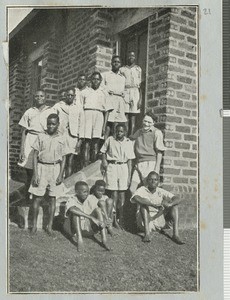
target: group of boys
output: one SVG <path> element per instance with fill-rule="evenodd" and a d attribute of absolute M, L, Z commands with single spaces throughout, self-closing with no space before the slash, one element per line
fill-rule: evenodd
<path fill-rule="evenodd" d="M 74 171 L 74 156 L 79 157 L 83 145 L 84 167 L 97 159 L 97 153 L 101 153 L 101 171 L 105 181 L 101 180 L 96 182 L 91 195 L 89 195 L 89 186 L 84 182 L 77 182 L 75 188 L 76 195 L 69 198 L 66 204 L 66 215 L 70 220 L 73 235 L 72 239 L 77 243 L 79 251 L 82 247 L 82 230 L 95 232 L 100 230 L 104 247 L 109 250 L 106 237 L 106 231 L 113 236 L 113 226 L 119 229 L 124 229 L 124 206 L 126 191 L 130 189 L 132 196 L 130 201 L 137 204 L 137 222 L 139 228 L 144 228 L 144 235 L 143 242 L 150 242 L 150 230 L 160 230 L 161 232 L 172 223 L 173 227 L 173 233 L 172 240 L 178 244 L 182 244 L 178 232 L 178 205 L 180 201 L 176 196 L 158 187 L 160 166 L 164 149 L 163 136 L 161 131 L 154 127 L 155 117 L 151 112 L 146 113 L 143 119 L 143 127 L 134 133 L 135 115 L 140 112 L 141 100 L 140 94 L 141 68 L 135 64 L 135 52 L 130 52 L 128 58 L 128 65 L 121 68 L 121 62 L 119 56 L 114 56 L 111 62 L 112 70 L 102 75 L 98 72 L 94 72 L 91 77 L 91 86 L 87 87 L 87 77 L 83 74 L 79 74 L 77 88 L 71 88 L 60 93 L 60 101 L 51 108 L 46 105 L 45 93 L 40 90 L 35 93 L 35 106 L 26 111 L 19 123 L 23 128 L 20 159 L 19 165 L 26 169 L 28 177 L 27 185 L 29 193 L 33 195 L 33 224 L 31 232 L 36 234 L 37 228 L 37 219 L 40 203 L 47 190 L 50 202 L 49 221 L 46 230 L 49 235 L 53 236 L 52 227 L 56 204 L 56 197 L 62 193 L 63 183 L 63 178 L 71 175 Z M 99 149 L 99 139 L 104 139 L 104 145 Z M 130 121 L 129 126 L 129 138 L 127 138 L 127 125 Z M 105 195 L 106 190 L 110 192 L 110 197 Z"/>

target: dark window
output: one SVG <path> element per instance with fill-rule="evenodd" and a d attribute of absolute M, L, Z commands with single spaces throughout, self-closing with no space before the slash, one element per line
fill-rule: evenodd
<path fill-rule="evenodd" d="M 32 87 L 33 87 L 32 89 L 32 93 L 36 92 L 37 90 L 41 88 L 41 80 L 42 66 L 43 64 L 42 59 L 43 59 L 41 56 L 40 58 L 33 62 L 33 79 L 32 77 L 33 82 Z"/>

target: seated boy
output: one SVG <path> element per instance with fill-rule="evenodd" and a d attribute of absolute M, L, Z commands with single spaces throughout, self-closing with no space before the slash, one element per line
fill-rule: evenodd
<path fill-rule="evenodd" d="M 72 240 L 77 243 L 78 251 L 81 251 L 83 247 L 82 230 L 93 234 L 100 231 L 102 239 L 102 246 L 107 250 L 111 250 L 107 243 L 106 232 L 105 228 L 109 225 L 105 220 L 102 209 L 99 207 L 95 207 L 94 205 L 90 206 L 89 201 L 87 201 L 89 194 L 89 188 L 86 182 L 80 181 L 75 184 L 75 196 L 69 198 L 66 204 L 67 207 L 66 214 L 70 219 L 71 227 L 73 235 Z"/>
<path fill-rule="evenodd" d="M 33 226 L 31 232 L 36 234 L 37 228 L 37 219 L 39 210 L 40 202 L 48 189 L 48 193 L 50 202 L 50 212 L 48 224 L 46 231 L 49 235 L 53 236 L 52 227 L 53 221 L 56 205 L 56 198 L 63 190 L 63 186 L 61 186 L 63 179 L 64 170 L 65 166 L 65 156 L 66 146 L 62 136 L 58 133 L 59 119 L 58 114 L 50 114 L 47 119 L 47 131 L 44 133 L 40 133 L 32 147 L 33 147 L 34 151 L 34 163 L 33 176 L 32 183 L 29 189 L 29 193 L 33 194 L 33 203 L 32 207 L 33 215 Z"/>
<path fill-rule="evenodd" d="M 147 179 L 147 186 L 143 186 L 136 190 L 130 201 L 139 205 L 139 209 L 137 212 L 137 224 L 139 228 L 144 229 L 145 234 L 142 242 L 150 242 L 150 231 L 157 229 L 164 233 L 164 228 L 166 228 L 166 222 L 172 222 L 173 228 L 173 234 L 172 239 L 175 243 L 180 244 L 184 244 L 180 239 L 178 231 L 178 204 L 182 201 L 171 193 L 163 189 L 158 187 L 159 181 L 159 175 L 153 171 L 148 174 Z"/>
<path fill-rule="evenodd" d="M 107 229 L 109 234 L 113 235 L 112 225 L 113 219 L 113 199 L 109 198 L 106 194 L 105 196 L 105 190 L 106 184 L 104 180 L 97 180 L 90 190 L 90 194 L 87 199 L 86 202 L 88 202 L 89 207 L 93 210 L 98 207 L 100 207 L 107 223 L 108 225 Z"/>

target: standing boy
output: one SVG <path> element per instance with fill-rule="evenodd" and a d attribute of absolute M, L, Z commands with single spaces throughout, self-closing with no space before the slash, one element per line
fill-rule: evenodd
<path fill-rule="evenodd" d="M 142 72 L 141 68 L 137 65 L 135 63 L 135 58 L 136 60 L 135 53 L 131 50 L 128 54 L 127 65 L 123 67 L 120 69 L 121 73 L 125 76 L 125 95 L 126 109 L 127 121 L 130 129 L 129 131 L 131 135 L 134 133 L 136 115 L 140 113 L 141 103 L 142 101 L 140 91 L 140 86 L 141 82 Z"/>
<path fill-rule="evenodd" d="M 178 214 L 178 205 L 181 201 L 180 199 L 171 193 L 163 189 L 158 187 L 159 181 L 159 175 L 153 171 L 148 174 L 147 179 L 147 186 L 142 186 L 135 192 L 130 201 L 139 205 L 139 209 L 137 213 L 137 224 L 139 228 L 144 229 L 145 234 L 142 242 L 150 242 L 150 234 L 151 230 L 160 230 L 164 228 L 166 224 L 165 220 L 166 221 L 172 222 L 173 228 L 173 234 L 172 239 L 175 243 L 180 244 L 184 244 L 179 237 L 178 226 L 179 219 Z"/>
<path fill-rule="evenodd" d="M 120 70 L 121 64 L 120 57 L 116 55 L 117 56 L 113 56 L 111 62 L 112 70 L 104 73 L 102 74 L 103 78 L 102 82 L 104 87 L 108 93 L 108 97 L 110 98 L 110 101 L 113 106 L 113 111 L 109 112 L 108 121 L 106 129 L 105 140 L 110 134 L 112 130 L 112 135 L 113 133 L 114 135 L 115 131 L 116 124 L 122 122 L 126 122 L 125 109 L 124 95 L 125 83 L 125 77 L 121 74 Z"/>
<path fill-rule="evenodd" d="M 84 113 L 85 117 L 84 134 L 85 141 L 84 158 L 84 165 L 87 166 L 91 160 L 91 162 L 95 161 L 98 153 L 99 139 L 102 139 L 105 134 L 108 117 L 109 111 L 113 110 L 113 107 L 109 101 L 106 91 L 100 88 L 101 80 L 102 82 L 102 75 L 98 72 L 94 72 L 91 77 L 91 87 L 86 95 L 84 95 L 83 99 Z M 91 153 L 91 159 L 90 158 L 90 150 L 92 150 Z"/>
<path fill-rule="evenodd" d="M 62 136 L 58 133 L 59 119 L 58 114 L 50 114 L 47 119 L 47 131 L 38 135 L 36 140 L 33 145 L 34 153 L 34 166 L 33 179 L 29 191 L 33 196 L 33 203 L 32 207 L 33 213 L 33 224 L 31 232 L 36 234 L 37 228 L 37 219 L 39 210 L 40 202 L 48 189 L 49 200 L 50 204 L 48 225 L 46 231 L 49 235 L 53 236 L 52 227 L 56 204 L 56 197 L 62 192 L 62 188 L 61 184 L 63 180 L 64 169 L 65 165 L 65 149 L 66 151 L 65 143 Z"/>
<path fill-rule="evenodd" d="M 23 127 L 20 152 L 18 165 L 25 168 L 27 175 L 26 188 L 27 192 L 31 182 L 33 171 L 33 155 L 34 151 L 32 146 L 37 138 L 38 134 L 44 132 L 46 128 L 46 120 L 51 111 L 50 107 L 46 105 L 46 100 L 45 93 L 43 90 L 39 90 L 34 94 L 35 105 L 27 110 L 26 110 L 18 124 Z"/>
<path fill-rule="evenodd" d="M 74 104 L 75 94 L 75 89 L 70 87 L 67 91 L 65 101 L 61 101 L 55 104 L 53 108 L 59 116 L 60 120 L 60 125 L 59 130 L 61 134 L 63 134 L 64 138 L 66 142 L 67 151 L 65 176 L 68 177 L 73 174 L 74 170 L 74 157 L 79 154 L 80 142 L 80 138 L 82 137 L 84 128 L 84 114 L 82 104 L 79 102 Z"/>
<path fill-rule="evenodd" d="M 101 167 L 106 179 L 106 189 L 111 191 L 111 196 L 114 201 L 114 207 L 119 216 L 119 227 L 123 228 L 124 224 L 124 219 L 123 210 L 125 199 L 125 192 L 128 188 L 130 184 L 131 172 L 132 164 L 131 160 L 135 158 L 133 150 L 133 143 L 129 139 L 125 137 L 126 131 L 125 123 L 121 123 L 116 126 L 116 137 L 111 136 L 107 139 L 101 149 L 102 157 L 102 163 Z"/>
<path fill-rule="evenodd" d="M 141 129 L 137 130 L 133 136 L 130 136 L 130 139 L 135 141 L 134 144 L 134 150 L 136 157 L 136 164 L 135 164 L 131 182 L 130 190 L 132 194 L 135 192 L 139 184 L 143 184 L 146 178 L 150 171 L 155 171 L 158 175 L 160 171 L 160 165 L 162 160 L 163 152 L 165 151 L 165 147 L 163 141 L 163 136 L 162 132 L 158 129 L 154 127 L 154 125 L 156 118 L 152 112 L 147 112 L 143 119 L 143 125 Z"/>
<path fill-rule="evenodd" d="M 75 98 L 74 102 L 76 103 L 80 102 L 82 106 L 83 106 L 82 100 L 83 101 L 84 94 L 88 92 L 89 87 L 87 85 L 87 78 L 85 74 L 84 73 L 80 73 L 77 79 L 77 87 L 75 89 Z"/>
<path fill-rule="evenodd" d="M 90 206 L 87 200 L 89 193 L 89 188 L 86 182 L 80 181 L 75 184 L 75 196 L 69 198 L 66 204 L 67 208 L 66 214 L 70 219 L 71 226 L 73 237 L 72 235 L 72 240 L 77 243 L 78 251 L 81 251 L 83 247 L 82 231 L 93 234 L 99 231 L 101 232 L 102 242 L 103 247 L 107 250 L 111 250 L 107 243 L 106 230 L 105 231 L 107 224 L 103 221 L 105 221 L 103 213 L 100 207 Z"/>

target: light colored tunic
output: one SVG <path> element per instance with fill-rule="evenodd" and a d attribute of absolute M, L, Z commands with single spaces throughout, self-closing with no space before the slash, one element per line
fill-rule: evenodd
<path fill-rule="evenodd" d="M 27 131 L 27 132 L 25 140 L 24 149 L 25 159 L 23 162 L 19 162 L 18 165 L 25 168 L 29 169 L 33 169 L 33 153 L 34 153 L 32 145 L 33 145 L 36 139 L 38 134 L 43 132 L 46 130 L 47 126 L 47 118 L 50 114 L 55 112 L 49 106 L 45 106 L 41 111 L 37 107 L 33 107 L 27 110 L 24 114 L 19 122 L 19 125 L 28 130 Z"/>
<path fill-rule="evenodd" d="M 42 133 L 38 135 L 36 140 L 32 147 L 33 149 L 38 151 L 38 164 L 37 169 L 38 173 L 39 183 L 38 187 L 31 185 L 29 189 L 29 193 L 39 196 L 44 196 L 47 189 L 49 196 L 55 197 L 59 196 L 64 192 L 64 188 L 63 184 L 57 186 L 56 181 L 60 173 L 60 164 L 64 155 L 66 154 L 66 147 L 64 139 L 63 141 L 63 136 L 58 134 L 50 135 L 47 133 Z"/>
<path fill-rule="evenodd" d="M 138 102 L 140 99 L 140 95 L 139 90 L 141 82 L 142 72 L 141 68 L 137 65 L 135 65 L 131 67 L 127 65 L 125 66 L 120 68 L 121 73 L 125 78 L 126 79 L 125 84 L 125 97 L 126 109 L 126 113 L 132 113 L 137 114 L 135 113 L 140 113 L 140 109 L 137 108 Z"/>
<path fill-rule="evenodd" d="M 102 85 L 106 90 L 108 92 L 108 96 L 113 106 L 113 110 L 109 113 L 108 121 L 111 122 L 126 122 L 125 111 L 124 91 L 125 89 L 125 77 L 121 74 L 120 70 L 118 73 L 114 73 L 113 71 L 109 71 L 102 74 L 103 79 L 102 84 Z M 109 92 L 113 92 L 112 96 L 111 94 L 110 96 Z"/>
<path fill-rule="evenodd" d="M 79 138 L 82 138 L 84 134 L 84 113 L 82 104 L 80 102 L 74 103 L 70 105 L 66 104 L 64 101 L 60 101 L 53 106 L 53 108 L 55 111 L 59 116 L 60 121 L 59 132 L 62 133 L 66 141 L 68 154 L 73 154 L 78 155 L 78 153 L 76 149 L 77 143 Z"/>
<path fill-rule="evenodd" d="M 83 100 L 87 93 L 88 93 L 89 89 L 89 88 L 87 85 L 84 89 L 80 90 L 79 88 L 75 88 L 75 97 L 74 104 L 80 103 L 83 107 Z"/>
<path fill-rule="evenodd" d="M 90 87 L 88 92 L 83 98 L 83 104 L 85 115 L 84 134 L 84 138 L 88 139 L 97 138 L 102 138 L 102 130 L 104 122 L 104 117 L 103 113 L 104 113 L 113 109 L 113 107 L 109 100 L 107 96 L 107 92 L 103 89 L 99 87 L 96 91 Z"/>
<path fill-rule="evenodd" d="M 151 193 L 147 187 L 143 186 L 139 188 L 138 188 L 130 200 L 133 204 L 134 203 L 133 199 L 135 196 L 139 196 L 147 199 L 152 203 L 156 205 L 160 205 L 161 204 L 164 197 L 169 197 L 171 200 L 173 196 L 175 195 L 161 188 L 157 187 L 155 192 Z M 153 217 L 157 214 L 158 210 L 158 209 L 149 206 L 150 221 L 149 226 L 150 226 L 150 230 L 154 230 L 156 228 L 161 228 L 165 226 L 165 219 L 163 214 L 153 221 Z M 143 230 L 143 222 L 140 210 L 138 207 L 137 214 L 137 223 L 139 228 Z"/>
<path fill-rule="evenodd" d="M 109 190 L 117 190 L 122 191 L 128 189 L 128 168 L 127 161 L 136 157 L 133 150 L 133 143 L 129 139 L 125 137 L 123 141 L 116 140 L 114 137 L 110 136 L 105 142 L 100 151 L 102 153 L 106 153 L 108 164 L 107 170 L 105 174 L 106 188 Z M 117 162 L 123 163 L 118 165 Z"/>

